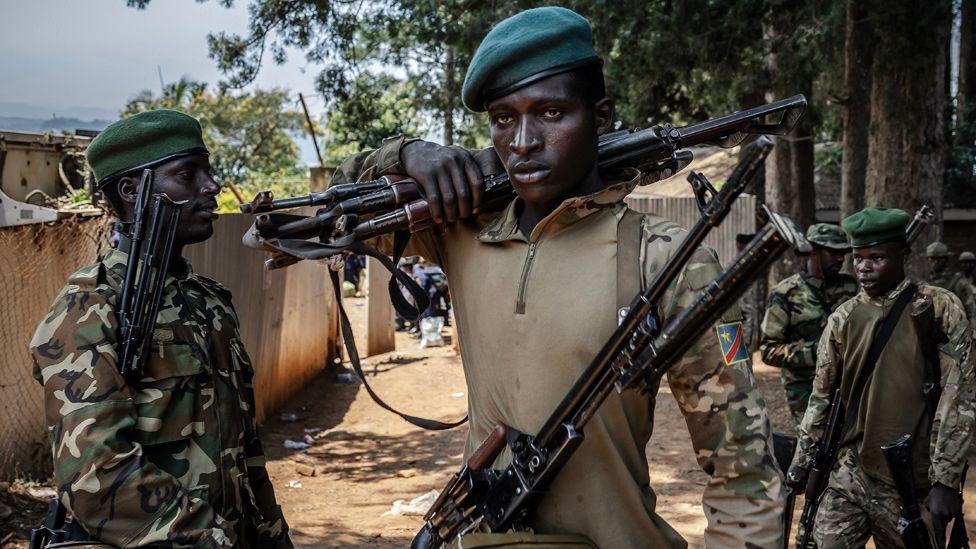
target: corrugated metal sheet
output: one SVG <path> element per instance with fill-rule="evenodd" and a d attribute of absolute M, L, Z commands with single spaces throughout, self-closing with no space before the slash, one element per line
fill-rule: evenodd
<path fill-rule="evenodd" d="M 284 269 L 267 271 L 262 267 L 267 254 L 242 247 L 241 238 L 254 218 L 240 214 L 223 214 L 216 223 L 214 236 L 204 243 L 189 247 L 183 252 L 196 272 L 215 279 L 229 288 L 234 296 L 234 304 L 241 322 L 242 339 L 251 357 L 255 370 L 254 388 L 259 421 L 307 384 L 309 379 L 327 366 L 335 355 L 338 332 L 335 303 L 326 267 L 320 263 L 305 261 Z"/>
<path fill-rule="evenodd" d="M 732 210 L 720 226 L 713 230 L 705 240 L 706 244 L 716 250 L 723 265 L 727 265 L 736 255 L 735 235 L 742 233 L 754 233 L 756 229 L 755 222 L 756 197 L 749 195 L 741 195 L 733 205 Z M 626 203 L 634 210 L 643 213 L 650 213 L 671 220 L 688 229 L 689 229 L 701 218 L 693 197 L 667 197 L 633 194 L 626 198 Z"/>

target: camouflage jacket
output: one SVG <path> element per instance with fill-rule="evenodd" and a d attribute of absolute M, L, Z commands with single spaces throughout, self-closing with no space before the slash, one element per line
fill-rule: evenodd
<path fill-rule="evenodd" d="M 468 456 L 497 423 L 530 433 L 537 432 L 617 326 L 617 227 L 627 208 L 621 201 L 637 184 L 634 171 L 612 180 L 606 189 L 591 195 L 567 199 L 525 236 L 517 227 L 518 199 L 510 200 L 504 209 L 414 235 L 411 251 L 441 265 L 450 282 L 467 387 L 470 425 L 465 451 Z M 684 417 L 699 465 L 711 476 L 702 499 L 708 523 L 704 533 L 708 547 L 773 547 L 779 544 L 783 503 L 781 477 L 771 454 L 769 421 L 745 352 L 723 352 L 721 338 L 731 343 L 741 334 L 740 314 L 734 305 L 716 326 L 705 327 L 698 343 L 669 371 L 666 382 Z M 681 537 L 656 513 L 645 450 L 653 425 L 654 399 L 634 391 L 612 392 L 586 428 L 584 441 L 555 480 L 529 523 L 539 533 L 583 534 L 602 547 L 683 547 Z M 654 215 L 643 215 L 639 258 L 644 284 L 652 280 L 688 233 L 679 226 Z M 660 303 L 661 318 L 670 318 L 693 301 L 721 268 L 712 251 L 700 248 Z M 398 170 L 397 143 L 391 142 L 375 152 L 351 158 L 336 172 L 335 183 L 369 179 Z M 504 467 L 512 457 L 507 449 L 494 465 Z"/>
<path fill-rule="evenodd" d="M 238 322 L 229 291 L 218 283 L 193 273 L 184 260 L 186 277 L 168 276 L 154 333 L 152 351 L 140 380 L 130 385 L 119 375 L 117 361 L 118 324 L 115 308 L 127 260 L 125 253 L 112 250 L 99 262 L 73 274 L 38 327 L 30 344 L 36 377 L 44 386 L 46 417 L 52 440 L 55 482 L 60 499 L 90 534 L 109 544 L 124 547 L 145 546 L 162 542 L 174 547 L 292 547 L 268 477 L 254 417 L 253 370 L 238 333 Z"/>
<path fill-rule="evenodd" d="M 781 281 L 772 288 L 765 315 L 762 322 L 760 349 L 764 363 L 788 370 L 795 375 L 812 378 L 816 362 L 816 346 L 827 321 L 828 315 L 840 305 L 858 292 L 858 286 L 853 277 L 842 273 L 826 287 L 823 280 L 799 272 Z"/>
<path fill-rule="evenodd" d="M 973 286 L 969 279 L 961 272 L 957 272 L 953 274 L 943 271 L 942 273 L 932 274 L 925 280 L 926 284 L 939 287 L 953 292 L 962 302 L 966 314 L 971 326 L 976 327 L 976 294 L 974 294 Z"/>
<path fill-rule="evenodd" d="M 961 304 L 956 296 L 943 289 L 922 284 L 917 289 L 914 308 L 927 299 L 932 302 L 936 321 L 948 340 L 938 344 L 939 368 L 941 372 L 942 393 L 932 419 L 930 440 L 928 480 L 957 488 L 973 435 L 973 424 L 976 419 L 976 367 L 973 355 L 973 342 Z M 812 396 L 798 433 L 798 446 L 793 463 L 808 469 L 817 442 L 826 424 L 829 401 L 838 378 L 838 369 L 849 368 L 843 362 L 845 357 L 865 356 L 872 338 L 865 338 L 856 342 L 847 340 L 854 332 L 848 324 L 856 308 L 863 306 L 890 310 L 900 291 L 909 284 L 908 278 L 885 296 L 874 299 L 862 291 L 839 307 L 830 317 L 817 351 L 817 367 Z M 904 332 L 906 325 L 903 319 L 898 325 L 878 363 L 877 368 L 914 369 L 924 366 L 909 362 L 904 353 L 886 354 L 901 339 L 909 339 Z M 861 398 L 857 423 L 884 426 L 884 419 L 876 420 L 864 414 L 873 403 Z M 905 409 L 918 408 L 917 403 L 899 399 L 897 405 Z M 921 400 L 921 386 L 910 390 Z M 875 382 L 872 377 L 865 390 L 870 391 Z"/>

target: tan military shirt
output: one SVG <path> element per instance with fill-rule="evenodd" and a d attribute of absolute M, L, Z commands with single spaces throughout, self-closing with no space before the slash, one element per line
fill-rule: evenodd
<path fill-rule="evenodd" d="M 442 266 L 450 283 L 468 392 L 470 427 L 464 454 L 469 455 L 498 423 L 535 434 L 616 327 L 617 223 L 625 208 L 621 202 L 637 183 L 634 174 L 591 196 L 566 200 L 526 236 L 517 229 L 518 198 L 500 212 L 415 235 L 415 251 Z M 712 476 L 702 499 L 708 522 L 705 537 L 708 547 L 773 547 L 779 542 L 782 507 L 781 480 L 769 447 L 770 424 L 748 362 L 725 365 L 715 330 L 710 327 L 667 379 L 685 417 L 699 464 Z M 536 532 L 584 534 L 605 549 L 684 546 L 682 539 L 656 514 L 645 451 L 652 430 L 653 400 L 632 391 L 611 394 L 585 432 L 586 439 L 554 482 L 534 518 Z M 648 214 L 644 220 L 643 272 L 648 282 L 661 269 L 687 232 L 673 223 Z M 660 312 L 665 319 L 690 302 L 720 270 L 713 253 L 700 250 L 661 305 Z M 372 178 L 397 165 L 389 146 L 364 159 L 355 157 L 337 171 L 335 182 Z M 506 451 L 495 464 L 504 467 L 511 458 Z"/>

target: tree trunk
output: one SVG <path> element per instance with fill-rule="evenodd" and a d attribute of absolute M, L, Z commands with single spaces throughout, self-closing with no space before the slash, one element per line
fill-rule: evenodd
<path fill-rule="evenodd" d="M 957 124 L 961 126 L 976 119 L 972 111 L 976 109 L 976 48 L 976 35 L 976 0 L 961 0 L 960 45 Z"/>
<path fill-rule="evenodd" d="M 868 157 L 868 139 L 870 116 L 871 67 L 874 39 L 867 6 L 862 0 L 848 0 L 846 9 L 844 86 L 843 93 L 843 144 L 841 176 L 840 219 L 864 208 L 865 179 Z"/>
<path fill-rule="evenodd" d="M 765 197 L 767 205 L 775 212 L 790 217 L 803 229 L 814 220 L 815 206 L 813 183 L 813 153 L 812 130 L 815 124 L 816 117 L 808 103 L 808 109 L 791 136 L 773 138 L 775 146 L 766 163 L 765 180 Z M 805 93 L 809 100 L 812 89 L 812 76 L 803 74 L 803 70 L 799 69 L 798 52 L 792 50 L 788 38 L 796 26 L 795 15 L 802 8 L 802 4 L 791 0 L 777 4 L 771 11 L 766 30 L 769 53 L 767 57 L 767 65 L 773 82 L 768 100 L 780 99 L 799 92 Z M 800 267 L 799 257 L 789 254 L 784 259 L 775 263 L 769 271 L 772 284 L 798 271 Z"/>
<path fill-rule="evenodd" d="M 453 47 L 449 46 L 446 48 L 445 61 L 445 82 L 444 88 L 445 92 L 444 115 L 444 136 L 443 134 L 444 145 L 454 145 L 454 114 L 456 103 L 456 84 L 455 86 L 456 75 L 454 53 Z"/>
<path fill-rule="evenodd" d="M 911 213 L 922 204 L 932 205 L 938 219 L 942 220 L 942 211 L 946 145 L 944 120 L 946 55 L 951 13 L 949 1 L 913 1 L 885 5 L 886 9 L 875 8 L 877 43 L 885 46 L 875 53 L 870 100 L 871 126 L 866 183 L 866 203 L 871 206 L 899 207 Z M 939 238 L 939 227 L 934 227 L 921 236 L 914 246 L 908 270 L 910 276 L 920 277 L 925 273 L 924 249 L 927 244 Z M 921 27 L 925 32 L 916 32 Z"/>

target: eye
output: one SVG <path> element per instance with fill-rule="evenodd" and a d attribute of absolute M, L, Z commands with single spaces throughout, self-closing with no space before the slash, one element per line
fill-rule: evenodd
<path fill-rule="evenodd" d="M 500 125 L 505 125 L 509 124 L 513 122 L 513 117 L 506 113 L 500 113 L 493 116 L 493 120 L 495 124 Z"/>
<path fill-rule="evenodd" d="M 543 111 L 542 116 L 544 118 L 552 119 L 556 119 L 560 117 L 564 112 L 555 108 L 548 108 Z"/>

